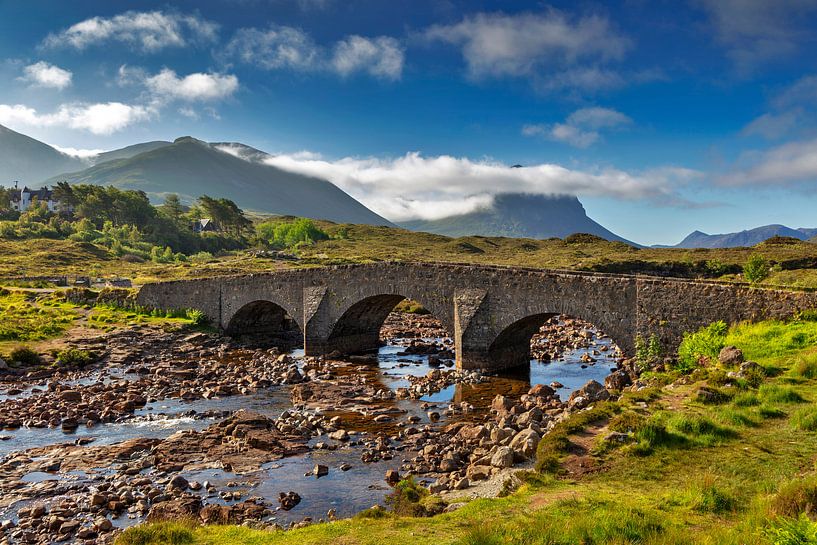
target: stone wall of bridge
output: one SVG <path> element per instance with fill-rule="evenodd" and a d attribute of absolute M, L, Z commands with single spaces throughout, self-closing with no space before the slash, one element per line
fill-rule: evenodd
<path fill-rule="evenodd" d="M 199 308 L 224 331 L 239 333 L 241 329 L 252 329 L 252 320 L 272 324 L 278 319 L 261 311 L 265 309 L 290 316 L 302 331 L 307 354 L 352 353 L 377 348 L 379 330 L 386 316 L 403 297 L 419 301 L 439 319 L 454 339 L 458 368 L 498 369 L 528 364 L 530 338 L 548 317 L 562 313 L 589 321 L 613 338 L 626 353 L 632 353 L 636 335 L 657 335 L 667 350 L 674 350 L 683 334 L 719 319 L 729 322 L 767 318 L 783 318 L 803 309 L 817 308 L 817 293 L 753 288 L 741 285 L 622 275 L 425 263 L 381 263 L 291 270 L 272 273 L 149 284 L 140 289 L 137 304 L 161 308 Z"/>

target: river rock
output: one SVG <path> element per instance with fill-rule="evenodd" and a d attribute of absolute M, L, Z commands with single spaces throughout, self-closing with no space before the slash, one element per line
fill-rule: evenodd
<path fill-rule="evenodd" d="M 591 380 L 579 389 L 573 392 L 570 396 L 568 402 L 568 406 L 573 409 L 580 409 L 586 407 L 592 403 L 609 399 L 610 395 L 603 385 L 594 380 Z"/>
<path fill-rule="evenodd" d="M 535 455 L 538 444 L 542 437 L 534 430 L 528 428 L 517 433 L 511 441 L 510 447 L 516 455 L 523 459 L 530 459 Z"/>
<path fill-rule="evenodd" d="M 399 472 L 396 470 L 391 469 L 386 471 L 385 477 L 385 481 L 390 485 L 396 485 L 401 479 Z"/>
<path fill-rule="evenodd" d="M 171 479 L 169 483 L 169 487 L 175 488 L 183 491 L 189 489 L 189 483 L 184 477 L 180 475 L 176 475 Z"/>
<path fill-rule="evenodd" d="M 491 458 L 491 466 L 502 469 L 512 467 L 514 462 L 514 452 L 509 446 L 501 446 L 496 451 Z"/>
<path fill-rule="evenodd" d="M 472 465 L 467 468 L 466 472 L 466 476 L 471 482 L 476 481 L 485 480 L 489 478 L 491 473 L 491 467 L 483 465 Z"/>
<path fill-rule="evenodd" d="M 321 477 L 329 474 L 329 469 L 328 465 L 316 464 L 313 469 L 313 470 L 312 474 L 316 476 L 317 477 Z"/>
<path fill-rule="evenodd" d="M 280 492 L 278 500 L 282 509 L 286 511 L 290 510 L 300 503 L 301 498 L 295 491 L 291 491 L 287 493 Z"/>
<path fill-rule="evenodd" d="M 175 520 L 197 518 L 202 508 L 202 503 L 201 498 L 190 496 L 183 497 L 156 503 L 152 506 L 146 520 L 150 522 L 156 521 Z"/>
<path fill-rule="evenodd" d="M 330 433 L 329 438 L 334 440 L 341 441 L 349 441 L 349 434 L 346 430 L 342 429 Z"/>

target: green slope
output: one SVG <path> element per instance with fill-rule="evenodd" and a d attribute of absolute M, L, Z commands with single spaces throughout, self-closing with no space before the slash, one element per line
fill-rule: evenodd
<path fill-rule="evenodd" d="M 86 167 L 89 163 L 65 154 L 46 144 L 14 131 L 0 125 L 0 185 L 13 186 L 13 181 L 19 181 L 21 189 L 24 185 L 36 188 L 40 187 L 39 182 L 60 172 L 75 170 Z"/>
<path fill-rule="evenodd" d="M 55 177 L 46 182 L 52 184 L 64 179 L 71 183 L 91 183 L 145 191 L 153 200 L 160 201 L 165 194 L 176 193 L 185 201 L 191 202 L 203 194 L 231 199 L 246 210 L 286 215 L 294 215 L 342 222 L 389 225 L 388 221 L 370 210 L 328 181 L 288 172 L 262 163 L 245 160 L 220 150 L 216 146 L 185 136 L 170 144 L 128 158 L 105 162 L 84 170 Z"/>

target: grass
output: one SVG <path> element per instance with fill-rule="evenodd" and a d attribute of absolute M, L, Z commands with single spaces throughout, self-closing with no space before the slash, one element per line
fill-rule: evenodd
<path fill-rule="evenodd" d="M 185 263 L 134 263 L 117 257 L 104 247 L 75 241 L 46 239 L 26 240 L 0 240 L 0 279 L 27 276 L 50 276 L 56 270 L 69 275 L 130 277 L 137 283 L 155 280 L 199 277 L 259 272 L 294 266 L 310 266 L 395 260 L 453 262 L 621 273 L 668 274 L 673 276 L 719 278 L 728 281 L 744 281 L 739 274 L 722 274 L 729 271 L 739 271 L 751 255 L 760 254 L 770 261 L 781 264 L 781 270 L 773 274 L 761 284 L 817 288 L 817 244 L 759 245 L 753 248 L 710 249 L 636 248 L 621 243 L 579 238 L 541 240 L 474 236 L 455 238 L 388 227 L 338 224 L 319 221 L 315 224 L 331 237 L 298 249 L 300 261 L 293 262 L 270 259 L 245 250 L 229 252 L 206 259 L 193 259 Z"/>
<path fill-rule="evenodd" d="M 74 330 L 83 329 L 92 329 L 109 331 L 119 327 L 146 324 L 203 327 L 203 314 L 196 310 L 160 311 L 149 312 L 141 309 L 125 309 L 104 305 L 95 306 L 74 304 L 66 301 L 61 291 L 47 292 L 24 290 L 11 290 L 0 288 L 0 354 L 13 363 L 32 365 L 37 363 L 29 358 L 25 360 L 13 357 L 14 353 L 27 350 L 36 352 L 41 346 L 53 340 L 60 340 Z M 48 349 L 63 363 L 81 367 L 94 359 L 91 355 L 68 351 L 61 352 Z"/>
<path fill-rule="evenodd" d="M 78 315 L 72 308 L 63 306 L 44 306 L 38 305 L 38 294 L 24 291 L 10 291 L 6 290 L 0 294 L 0 341 L 22 342 L 43 340 L 59 335 L 72 325 Z"/>
<path fill-rule="evenodd" d="M 374 518 L 361 517 L 284 532 L 267 532 L 237 527 L 183 527 L 183 543 L 208 544 L 299 544 L 366 545 L 424 543 L 444 545 L 572 544 L 619 545 L 627 544 L 784 545 L 817 543 L 817 524 L 812 521 L 817 495 L 817 474 L 813 452 L 817 451 L 817 411 L 806 401 L 817 399 L 817 380 L 810 369 L 815 347 L 801 341 L 817 333 L 817 321 L 785 323 L 771 322 L 733 327 L 726 336 L 765 368 L 778 371 L 763 378 L 758 388 L 748 383 L 719 405 L 705 405 L 695 400 L 695 394 L 705 382 L 707 373 L 692 373 L 698 382 L 622 396 L 619 401 L 600 403 L 558 424 L 539 444 L 540 467 L 554 476 L 534 479 L 507 498 L 473 501 L 455 512 L 428 518 L 399 517 L 389 514 Z M 566 475 L 563 470 L 579 431 L 592 427 L 602 436 L 610 430 L 630 434 L 630 443 L 593 452 L 599 470 L 578 476 Z M 167 532 L 171 526 L 142 526 L 125 532 L 118 543 L 170 543 L 149 537 L 151 532 Z"/>

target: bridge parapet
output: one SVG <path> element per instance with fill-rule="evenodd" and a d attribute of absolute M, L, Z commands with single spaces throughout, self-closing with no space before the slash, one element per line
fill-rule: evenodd
<path fill-rule="evenodd" d="M 657 335 L 666 350 L 674 350 L 685 331 L 691 331 L 719 319 L 731 322 L 769 318 L 785 318 L 802 309 L 817 308 L 817 292 L 757 288 L 739 284 L 650 277 L 466 265 L 386 262 L 373 264 L 290 270 L 271 273 L 147 284 L 138 292 L 137 304 L 159 308 L 198 308 L 218 326 L 229 331 L 232 324 L 244 324 L 262 307 L 290 316 L 302 331 L 306 353 L 318 356 L 336 351 L 347 353 L 376 349 L 379 330 L 388 313 L 403 297 L 419 301 L 441 321 L 454 339 L 458 368 L 500 369 L 528 363 L 530 338 L 549 316 L 563 314 L 587 320 L 612 337 L 625 353 L 633 354 L 636 335 Z M 276 323 L 267 315 L 267 323 Z"/>

